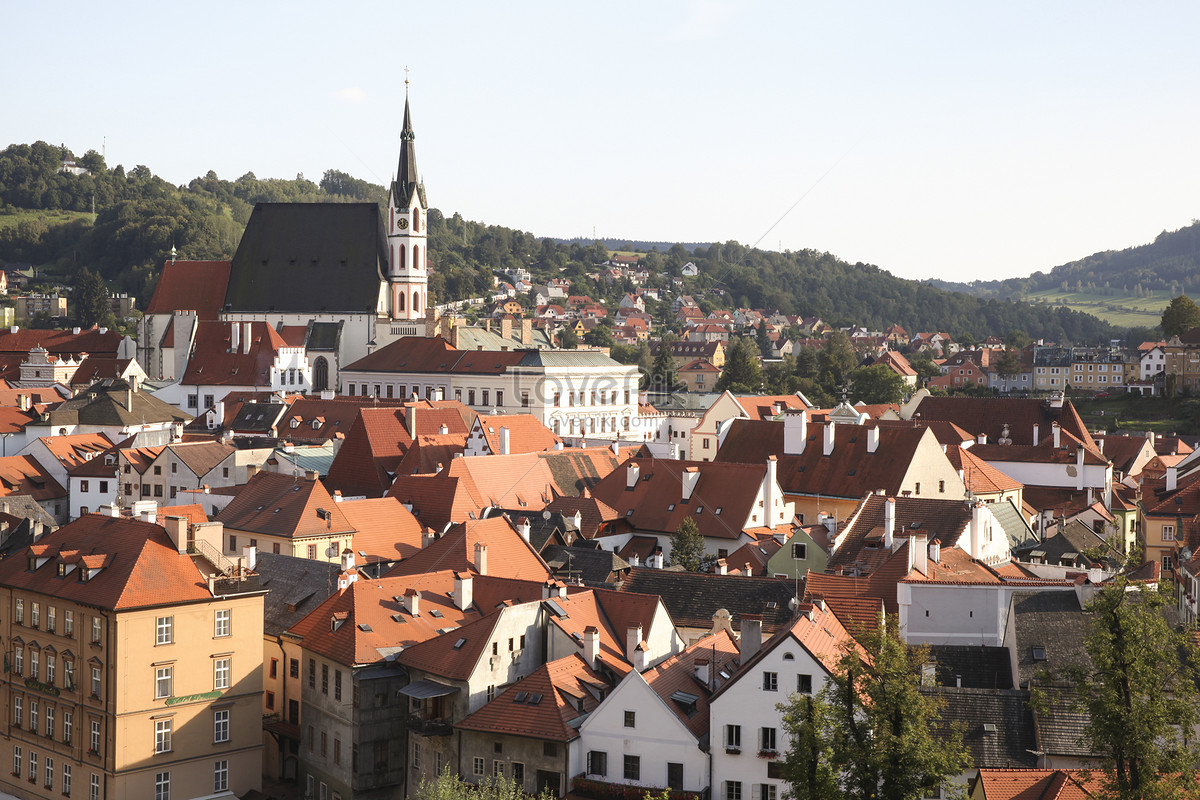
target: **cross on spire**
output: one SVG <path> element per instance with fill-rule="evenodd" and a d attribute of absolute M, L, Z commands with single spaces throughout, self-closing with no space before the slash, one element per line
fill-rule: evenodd
<path fill-rule="evenodd" d="M 410 83 L 409 78 L 409 74 L 410 70 L 407 65 L 403 68 L 406 76 L 404 81 L 406 89 L 406 96 L 407 96 L 409 84 Z"/>

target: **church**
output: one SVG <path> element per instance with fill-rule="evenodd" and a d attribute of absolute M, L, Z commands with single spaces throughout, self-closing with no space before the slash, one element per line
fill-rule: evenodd
<path fill-rule="evenodd" d="M 390 186 L 386 210 L 382 214 L 377 203 L 260 203 L 255 206 L 233 259 L 227 262 L 168 260 L 140 326 L 138 356 L 151 380 L 182 381 L 197 342 L 228 339 L 230 352 L 237 352 L 239 323 L 267 323 L 245 331 L 271 329 L 279 335 L 272 352 L 303 350 L 302 360 L 290 359 L 283 370 L 268 359 L 261 375 L 205 375 L 207 385 L 254 386 L 263 390 L 320 391 L 337 387 L 341 368 L 402 337 L 435 335 L 438 321 L 428 302 L 427 226 L 428 202 L 417 168 L 414 132 L 406 96 L 398 166 Z"/>

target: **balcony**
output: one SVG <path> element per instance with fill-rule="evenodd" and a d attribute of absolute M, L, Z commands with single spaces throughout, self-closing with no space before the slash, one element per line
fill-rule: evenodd
<path fill-rule="evenodd" d="M 407 723 L 407 731 L 427 736 L 446 736 L 451 734 L 454 726 L 448 719 L 427 717 L 419 714 L 414 714 L 409 716 Z"/>

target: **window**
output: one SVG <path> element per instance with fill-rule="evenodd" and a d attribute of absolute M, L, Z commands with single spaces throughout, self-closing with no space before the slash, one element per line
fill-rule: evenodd
<path fill-rule="evenodd" d="M 477 757 L 473 757 L 472 772 L 474 776 L 482 777 L 484 774 L 485 761 L 483 757 Z"/>
<path fill-rule="evenodd" d="M 269 668 L 269 677 L 272 679 L 276 679 L 278 675 L 278 659 L 274 658 L 271 658 Z"/>
<path fill-rule="evenodd" d="M 22 769 L 22 747 L 16 746 L 13 751 L 13 772 L 15 776 L 20 776 Z"/>
<path fill-rule="evenodd" d="M 156 617 L 156 645 L 165 645 L 173 643 L 173 616 Z"/>
<path fill-rule="evenodd" d="M 492 776 L 495 778 L 502 778 L 504 775 L 504 763 L 498 760 L 493 760 L 493 765 Z"/>
<path fill-rule="evenodd" d="M 53 687 L 56 679 L 56 667 L 57 663 L 56 656 L 52 654 L 47 654 L 46 662 L 46 682 Z"/>
<path fill-rule="evenodd" d="M 289 674 L 291 678 L 298 679 L 299 677 L 299 659 L 292 658 L 289 662 Z"/>
<path fill-rule="evenodd" d="M 623 769 L 624 779 L 634 781 L 640 780 L 640 756 L 626 754 L 624 757 Z"/>
<path fill-rule="evenodd" d="M 228 689 L 230 685 L 231 659 L 229 657 L 219 658 L 214 660 L 214 689 L 219 690 Z"/>
<path fill-rule="evenodd" d="M 636 711 L 625 710 L 624 713 L 624 727 L 629 728 L 634 728 L 635 726 Z"/>
<path fill-rule="evenodd" d="M 72 766 L 65 762 L 62 767 L 62 794 L 69 796 L 71 791 L 72 775 Z"/>
<path fill-rule="evenodd" d="M 414 742 L 413 746 L 412 763 L 412 768 L 419 770 L 421 765 L 421 746 L 420 742 Z"/>
<path fill-rule="evenodd" d="M 173 670 L 173 666 L 156 667 L 155 699 L 169 698 L 172 694 Z"/>
<path fill-rule="evenodd" d="M 62 734 L 64 743 L 69 744 L 71 743 L 73 736 L 73 713 L 64 709 L 63 716 Z"/>
<path fill-rule="evenodd" d="M 725 727 L 725 748 L 741 748 L 741 726 L 734 724 L 727 724 Z"/>
<path fill-rule="evenodd" d="M 15 726 L 20 727 L 23 723 L 23 697 L 19 695 L 13 696 L 13 720 Z"/>
<path fill-rule="evenodd" d="M 1175 527 L 1172 525 L 1162 525 L 1162 541 L 1175 541 Z M 33 625 L 36 627 L 36 620 Z M 36 603 L 33 607 L 36 608 Z"/>
<path fill-rule="evenodd" d="M 807 547 L 806 543 L 792 543 L 792 558 L 795 560 L 806 560 L 807 556 Z"/>
<path fill-rule="evenodd" d="M 49 755 L 45 759 L 45 768 L 44 772 L 45 780 L 44 784 L 46 788 L 52 788 L 55 773 L 53 760 Z"/>
<path fill-rule="evenodd" d="M 725 800 L 742 800 L 742 785 L 740 781 L 726 781 L 726 785 Z"/>
<path fill-rule="evenodd" d="M 45 735 L 50 738 L 54 738 L 55 726 L 55 708 L 52 706 L 47 706 L 45 710 Z"/>
<path fill-rule="evenodd" d="M 31 751 L 28 758 L 28 764 L 29 768 L 28 773 L 28 778 L 31 783 L 36 782 L 37 774 L 37 761 L 38 757 L 35 752 Z"/>
<path fill-rule="evenodd" d="M 557 757 L 558 754 L 557 743 L 552 741 L 543 741 L 543 755 L 547 757 Z"/>
<path fill-rule="evenodd" d="M 759 800 L 777 800 L 777 787 L 773 784 L 760 784 Z"/>
<path fill-rule="evenodd" d="M 314 544 L 308 544 L 306 550 L 307 558 L 314 560 L 317 558 L 317 546 Z"/>
<path fill-rule="evenodd" d="M 335 764 L 341 764 L 341 742 L 340 738 L 334 738 L 334 753 L 333 758 Z"/>
<path fill-rule="evenodd" d="M 47 623 L 46 630 L 53 633 L 56 629 L 56 608 L 53 606 L 48 606 L 47 611 Z"/>
<path fill-rule="evenodd" d="M 760 750 L 767 751 L 772 751 L 776 750 L 776 728 L 772 727 L 762 727 L 760 730 Z"/>
<path fill-rule="evenodd" d="M 155 720 L 155 753 L 162 753 L 171 751 L 171 741 L 173 726 L 173 719 L 160 720 Z"/>
<path fill-rule="evenodd" d="M 915 489 L 914 494 L 916 495 L 920 495 L 921 491 L 921 486 L 920 482 L 916 482 L 915 485 Z"/>
<path fill-rule="evenodd" d="M 591 775 L 607 776 L 607 753 L 603 751 L 590 751 L 587 755 L 587 773 Z"/>
<path fill-rule="evenodd" d="M 72 637 L 74 633 L 74 612 L 71 610 L 64 610 L 64 636 L 68 637 Z"/>
<path fill-rule="evenodd" d="M 36 680 L 40 680 L 40 651 L 36 649 L 30 649 L 30 676 Z"/>
<path fill-rule="evenodd" d="M 34 601 L 31 605 L 31 623 L 32 627 L 37 628 L 40 624 L 40 604 Z"/>
<path fill-rule="evenodd" d="M 231 630 L 231 609 L 219 609 L 215 611 L 214 630 L 214 637 L 225 637 L 230 636 Z"/>
<path fill-rule="evenodd" d="M 264 698 L 265 707 L 269 710 L 275 710 L 275 693 L 268 690 L 265 694 L 265 700 Z"/>
<path fill-rule="evenodd" d="M 70 690 L 75 690 L 74 667 L 74 662 L 70 660 L 64 660 L 64 687 Z"/>
<path fill-rule="evenodd" d="M 230 709 L 221 709 L 214 712 L 214 743 L 228 742 L 230 735 Z"/>
<path fill-rule="evenodd" d="M 321 690 L 323 694 L 328 695 L 329 679 L 329 668 L 327 664 L 321 664 Z"/>
<path fill-rule="evenodd" d="M 90 787 L 89 800 L 100 800 L 100 780 L 99 775 L 93 773 L 90 776 Z"/>
<path fill-rule="evenodd" d="M 222 792 L 228 790 L 229 765 L 227 760 L 217 760 L 214 765 L 214 769 L 213 792 Z"/>
<path fill-rule="evenodd" d="M 812 674 L 797 674 L 797 693 L 811 695 L 812 693 Z"/>
<path fill-rule="evenodd" d="M 14 648 L 14 659 L 13 670 L 16 675 L 23 675 L 24 669 L 24 648 L 17 644 Z"/>
<path fill-rule="evenodd" d="M 316 666 L 315 659 L 310 658 L 308 664 L 308 684 L 310 689 L 315 689 Z"/>
<path fill-rule="evenodd" d="M 342 674 L 341 670 L 335 670 L 334 677 L 335 678 L 334 687 L 335 700 L 340 701 L 342 698 Z"/>
<path fill-rule="evenodd" d="M 764 691 L 776 692 L 778 688 L 778 676 L 776 672 L 764 671 L 763 676 L 762 687 Z"/>
<path fill-rule="evenodd" d="M 326 731 L 322 731 L 320 735 L 320 754 L 323 758 L 327 757 L 328 751 L 328 734 Z"/>
<path fill-rule="evenodd" d="M 154 800 L 170 800 L 170 772 L 161 772 L 155 774 L 155 793 Z"/>
<path fill-rule="evenodd" d="M 19 598 L 15 600 L 14 621 L 18 624 L 24 625 L 24 600 Z"/>
<path fill-rule="evenodd" d="M 39 721 L 39 702 L 31 700 L 29 714 L 29 729 L 36 733 Z"/>
<path fill-rule="evenodd" d="M 102 640 L 101 637 L 101 619 L 95 616 L 92 620 L 92 629 L 91 642 L 94 644 L 100 644 Z"/>
<path fill-rule="evenodd" d="M 90 729 L 89 752 L 98 754 L 99 752 L 101 725 L 99 720 L 92 720 L 90 723 Z"/>

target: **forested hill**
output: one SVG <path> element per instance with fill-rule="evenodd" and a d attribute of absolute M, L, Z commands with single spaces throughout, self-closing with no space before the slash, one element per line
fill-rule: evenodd
<path fill-rule="evenodd" d="M 152 291 L 158 271 L 174 245 L 184 259 L 231 258 L 255 202 L 385 201 L 383 188 L 331 169 L 316 184 L 300 175 L 291 180 L 258 178 L 251 172 L 231 182 L 210 173 L 177 187 L 154 175 L 146 166 L 110 168 L 95 150 L 77 158 L 68 150 L 40 142 L 30 145 L 11 145 L 0 153 L 0 262 L 32 262 L 68 283 L 74 271 L 87 267 L 100 273 L 113 289 L 136 293 L 142 306 Z M 1088 344 L 1113 337 L 1113 330 L 1095 317 L 1067 310 L 943 291 L 930 284 L 899 279 L 874 266 L 848 263 L 831 254 L 812 250 L 781 253 L 753 249 L 732 242 L 690 249 L 678 244 L 643 259 L 654 272 L 678 277 L 682 265 L 692 260 L 700 269 L 699 277 L 687 279 L 684 290 L 698 299 L 703 309 L 745 307 L 777 309 L 785 313 L 820 317 L 833 324 L 858 324 L 877 330 L 896 323 L 911 331 L 938 330 L 976 339 L 1020 330 L 1035 338 Z M 582 281 L 609 255 L 604 244 L 561 243 L 525 232 L 468 221 L 457 214 L 447 218 L 432 208 L 429 217 L 432 293 L 438 302 L 484 295 L 491 287 L 494 272 L 511 267 L 528 267 L 540 281 L 559 274 Z M 611 286 L 588 286 L 580 291 L 614 300 L 632 287 L 619 282 Z M 78 175 L 60 171 L 65 160 L 73 160 L 88 173 Z M 654 279 L 665 287 L 669 278 Z"/>
<path fill-rule="evenodd" d="M 1164 230 L 1150 243 L 1117 251 L 1098 252 L 1079 260 L 1055 267 L 1049 273 L 1037 272 L 1027 278 L 1015 278 L 1002 281 L 978 281 L 968 284 L 935 281 L 937 287 L 984 297 L 1021 299 L 1037 292 L 1058 290 L 1071 291 L 1110 290 L 1114 295 L 1135 296 L 1152 291 L 1169 291 L 1173 296 L 1181 293 L 1200 294 L 1200 220 L 1194 220 L 1191 225 L 1169 232 Z"/>

